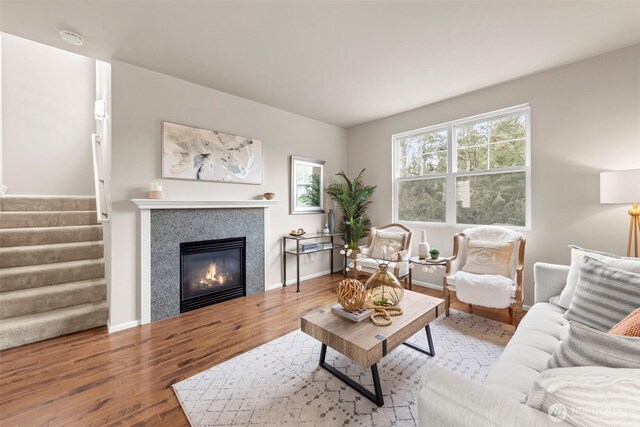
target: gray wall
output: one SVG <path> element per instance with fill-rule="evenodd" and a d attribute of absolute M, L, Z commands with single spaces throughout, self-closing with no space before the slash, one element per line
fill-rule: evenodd
<path fill-rule="evenodd" d="M 392 221 L 392 192 L 391 138 L 393 134 L 526 103 L 531 105 L 532 197 L 532 228 L 525 234 L 527 238 L 525 287 L 525 304 L 533 302 L 533 262 L 569 263 L 568 243 L 618 253 L 626 251 L 629 206 L 599 205 L 599 172 L 605 170 L 640 168 L 640 44 L 631 47 L 509 82 L 348 129 L 349 170 L 352 175 L 362 168 L 367 168 L 367 182 L 378 186 L 370 212 L 374 225 L 381 225 Z M 443 226 L 426 227 L 429 241 L 448 257 L 452 249 L 452 235 L 462 229 Z M 441 275 L 416 272 L 416 279 L 441 285 Z"/>
<path fill-rule="evenodd" d="M 325 215 L 289 215 L 289 164 L 291 154 L 325 160 L 325 173 L 328 178 L 347 166 L 346 156 L 347 150 L 346 130 L 314 120 L 118 61 L 112 61 L 112 205 L 110 265 L 111 289 L 110 324 L 117 325 L 139 319 L 139 229 L 138 211 L 129 199 L 145 197 L 150 182 L 161 179 L 161 124 L 163 120 L 241 135 L 250 135 L 263 140 L 264 156 L 264 185 L 250 185 L 174 180 L 163 180 L 168 198 L 190 199 L 251 199 L 269 191 L 275 192 L 281 203 L 268 209 L 266 252 L 267 286 L 277 286 L 281 281 L 281 236 L 293 228 L 302 227 L 311 232 L 320 231 L 325 220 Z M 328 270 L 328 254 L 317 254 L 314 261 L 302 262 L 301 271 L 302 276 L 315 274 Z M 290 272 L 294 266 L 294 257 L 290 257 Z"/>
<path fill-rule="evenodd" d="M 37 195 L 94 195 L 91 135 L 95 130 L 94 108 L 95 92 L 95 61 L 86 57 L 10 35 L 2 34 L 2 177 L 1 182 L 8 187 L 8 194 Z"/>

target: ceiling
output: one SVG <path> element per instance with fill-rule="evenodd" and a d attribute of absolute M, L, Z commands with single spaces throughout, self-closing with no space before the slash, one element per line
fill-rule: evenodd
<path fill-rule="evenodd" d="M 292 112 L 344 127 L 352 126 L 640 42 L 640 1 L 483 1 L 361 2 L 181 1 L 1 1 L 0 6 L 0 30 L 5 32 L 106 61 L 114 59 L 140 66 Z M 69 28 L 80 32 L 86 40 L 82 48 L 66 44 L 58 37 L 59 30 Z"/>

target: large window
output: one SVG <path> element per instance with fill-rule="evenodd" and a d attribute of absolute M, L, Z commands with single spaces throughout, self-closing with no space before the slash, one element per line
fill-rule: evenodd
<path fill-rule="evenodd" d="M 529 228 L 530 207 L 529 106 L 520 106 L 427 128 L 394 135 L 394 217 L 396 221 L 405 222 L 472 225 L 495 224 Z"/>

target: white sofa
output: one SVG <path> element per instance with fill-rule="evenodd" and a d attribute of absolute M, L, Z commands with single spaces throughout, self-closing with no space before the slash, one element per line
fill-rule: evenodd
<path fill-rule="evenodd" d="M 436 366 L 429 370 L 422 380 L 419 396 L 419 426 L 510 426 L 568 426 L 568 424 L 551 419 L 547 414 L 525 405 L 529 389 L 538 375 L 545 367 L 551 355 L 568 333 L 569 325 L 563 315 L 566 310 L 548 302 L 550 298 L 560 294 L 566 283 L 569 266 L 539 263 L 534 265 L 535 302 L 521 322 L 509 343 L 482 385 L 474 383 Z"/>

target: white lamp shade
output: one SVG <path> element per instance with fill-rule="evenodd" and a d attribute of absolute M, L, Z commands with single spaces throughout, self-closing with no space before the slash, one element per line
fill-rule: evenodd
<path fill-rule="evenodd" d="M 600 202 L 606 204 L 628 204 L 640 202 L 640 169 L 600 172 Z"/>

